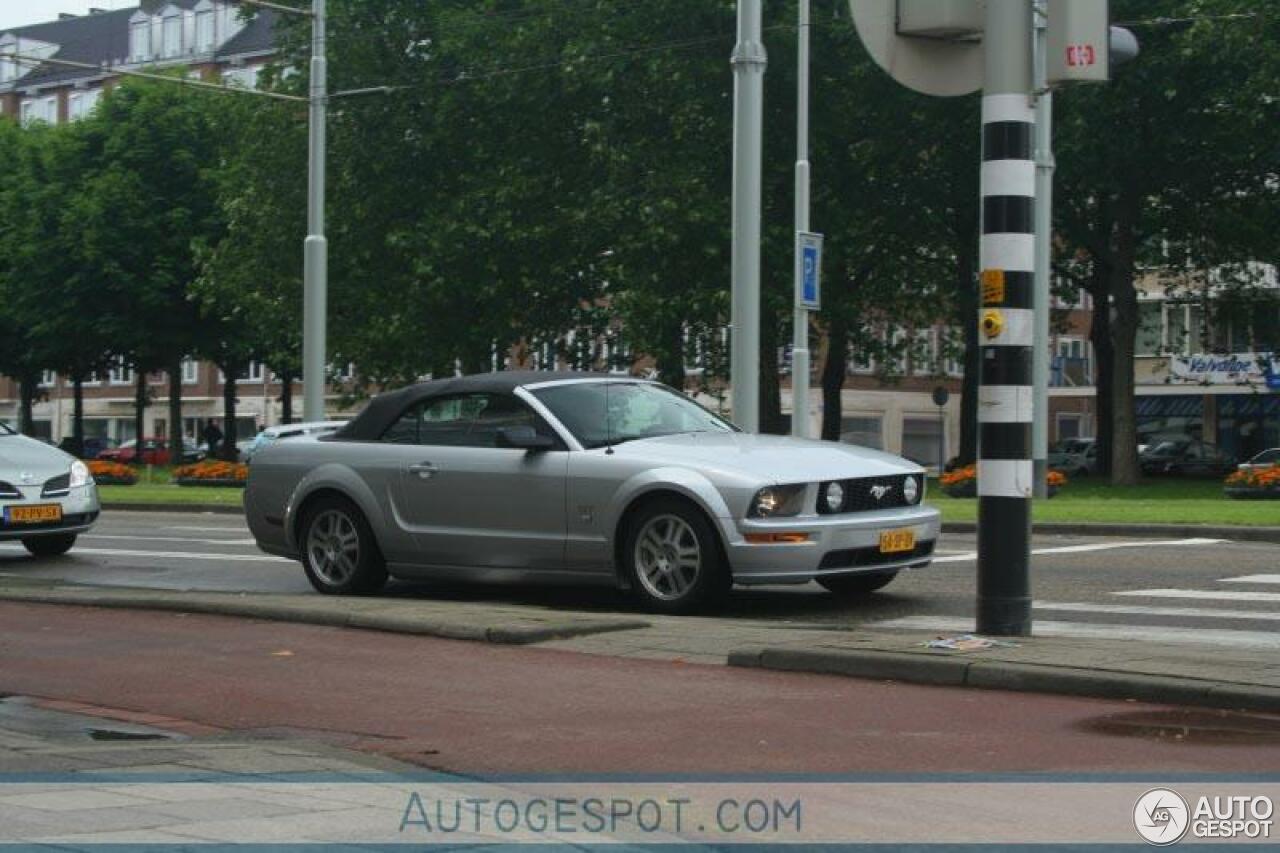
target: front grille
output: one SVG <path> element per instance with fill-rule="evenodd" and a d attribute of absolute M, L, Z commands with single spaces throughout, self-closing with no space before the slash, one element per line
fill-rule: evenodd
<path fill-rule="evenodd" d="M 23 495 L 18 489 L 9 483 L 0 481 L 0 499 L 22 499 Z"/>
<path fill-rule="evenodd" d="M 827 509 L 824 497 L 828 483 L 823 483 L 819 489 L 818 513 L 825 515 L 907 507 L 917 505 L 907 503 L 904 497 L 903 484 L 909 477 L 916 480 L 917 496 L 921 493 L 924 485 L 922 475 L 898 475 L 894 476 L 865 478 L 837 481 L 844 490 L 844 499 L 842 505 L 836 510 Z"/>
<path fill-rule="evenodd" d="M 68 495 L 70 488 L 70 472 L 51 478 L 44 485 L 41 496 L 42 498 L 61 497 Z"/>
<path fill-rule="evenodd" d="M 850 549 L 828 552 L 821 561 L 819 570 L 866 568 L 909 560 L 927 558 L 933 554 L 935 544 L 933 540 L 918 542 L 914 551 L 885 554 L 876 546 L 854 549 Z"/>

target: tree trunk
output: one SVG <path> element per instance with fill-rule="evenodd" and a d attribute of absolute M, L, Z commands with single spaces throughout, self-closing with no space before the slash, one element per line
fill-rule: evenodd
<path fill-rule="evenodd" d="M 19 424 L 19 431 L 25 436 L 35 436 L 33 411 L 35 399 L 38 392 L 38 377 L 28 374 L 21 378 L 19 384 L 20 401 Z"/>
<path fill-rule="evenodd" d="M 1091 294 L 1095 294 L 1090 335 L 1094 348 L 1095 415 L 1098 471 L 1099 476 L 1109 478 L 1112 470 L 1112 367 L 1114 360 L 1112 353 L 1109 301 L 1104 290 L 1090 290 Z"/>
<path fill-rule="evenodd" d="M 842 431 L 842 390 L 847 376 L 849 343 L 847 327 L 841 320 L 833 320 L 828 327 L 826 356 L 821 377 L 823 406 L 821 439 L 831 441 L 839 441 Z"/>
<path fill-rule="evenodd" d="M 182 396 L 183 392 L 182 373 L 182 363 L 180 359 L 169 366 L 168 373 L 168 386 L 169 444 L 175 465 L 183 463 L 182 454 L 184 443 L 184 433 L 182 411 Z"/>
<path fill-rule="evenodd" d="M 960 465 L 974 464 L 978 457 L 978 402 L 981 374 L 981 348 L 978 325 L 979 293 L 975 275 L 977 263 L 976 250 L 978 243 L 977 235 L 970 235 L 971 239 L 962 239 L 957 261 L 958 307 L 964 340 L 963 373 L 960 407 L 960 440 L 958 459 Z"/>
<path fill-rule="evenodd" d="M 140 365 L 135 368 L 136 377 L 135 382 L 135 411 L 134 420 L 136 441 L 134 463 L 138 465 L 143 464 L 143 449 L 145 433 L 145 413 L 148 402 L 148 392 L 146 372 Z"/>
<path fill-rule="evenodd" d="M 789 425 L 781 411 L 780 386 L 777 352 L 778 348 L 778 329 L 775 317 L 765 310 L 762 319 L 760 354 L 759 401 L 759 433 L 784 435 L 789 433 Z"/>
<path fill-rule="evenodd" d="M 1110 339 L 1112 343 L 1111 397 L 1112 405 L 1112 459 L 1111 482 L 1115 485 L 1134 485 L 1138 480 L 1136 406 L 1134 390 L 1134 355 L 1139 317 L 1137 292 L 1134 283 L 1136 248 L 1136 232 L 1132 220 L 1123 219 L 1116 224 L 1116 256 L 1110 277 L 1112 301 L 1110 315 Z"/>
<path fill-rule="evenodd" d="M 238 365 L 222 365 L 224 376 L 223 400 L 224 404 L 224 435 L 220 458 L 227 461 L 237 461 L 238 455 L 236 446 L 237 440 L 237 424 L 236 417 Z"/>
<path fill-rule="evenodd" d="M 284 371 L 279 374 L 281 384 L 282 424 L 287 425 L 293 423 L 292 409 L 293 405 L 293 384 L 294 380 L 292 374 L 288 371 Z"/>
<path fill-rule="evenodd" d="M 72 452 L 78 457 L 84 457 L 84 407 L 83 376 L 80 372 L 72 376 L 73 400 L 72 438 Z"/>

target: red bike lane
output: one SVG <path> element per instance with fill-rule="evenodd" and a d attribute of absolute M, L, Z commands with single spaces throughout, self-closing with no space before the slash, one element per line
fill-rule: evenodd
<path fill-rule="evenodd" d="M 0 603 L 0 691 L 169 717 L 243 734 L 300 734 L 456 773 L 760 773 L 1273 772 L 1280 766 L 1280 743 L 1249 740 L 1119 736 L 1095 731 L 1110 719 L 1155 708 L 1126 702 L 913 685 L 621 658 L 225 617 Z"/>

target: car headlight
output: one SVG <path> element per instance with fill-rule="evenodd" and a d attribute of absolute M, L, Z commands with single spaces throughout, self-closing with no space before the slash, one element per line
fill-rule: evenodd
<path fill-rule="evenodd" d="M 70 487 L 79 487 L 87 485 L 93 482 L 88 466 L 79 460 L 72 463 L 70 473 Z"/>
<path fill-rule="evenodd" d="M 909 505 L 913 505 L 923 498 L 923 490 L 917 477 L 913 476 L 908 476 L 904 479 L 903 486 L 903 495 L 905 502 Z"/>
<path fill-rule="evenodd" d="M 822 488 L 821 495 L 821 500 L 823 509 L 830 513 L 838 513 L 843 507 L 846 493 L 844 488 L 839 482 L 832 482 L 827 484 Z"/>
<path fill-rule="evenodd" d="M 801 511 L 805 490 L 805 485 L 794 485 L 790 486 L 773 486 L 762 489 L 753 497 L 748 513 L 749 517 L 764 518 L 785 517 L 798 515 Z"/>

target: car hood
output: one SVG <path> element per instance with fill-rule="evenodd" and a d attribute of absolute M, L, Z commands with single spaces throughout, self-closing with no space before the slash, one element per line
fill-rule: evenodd
<path fill-rule="evenodd" d="M 661 464 L 671 464 L 723 471 L 754 477 L 773 483 L 807 482 L 920 473 L 924 469 L 909 460 L 876 450 L 841 443 L 742 433 L 693 433 L 634 440 L 617 445 L 614 449 L 617 454 L 630 458 L 645 458 Z"/>
<path fill-rule="evenodd" d="M 0 436 L 0 481 L 6 481 L 15 486 L 41 484 L 48 479 L 68 472 L 74 458 L 58 449 L 24 436 Z M 32 483 L 23 483 L 21 476 L 25 473 L 31 475 Z"/>

